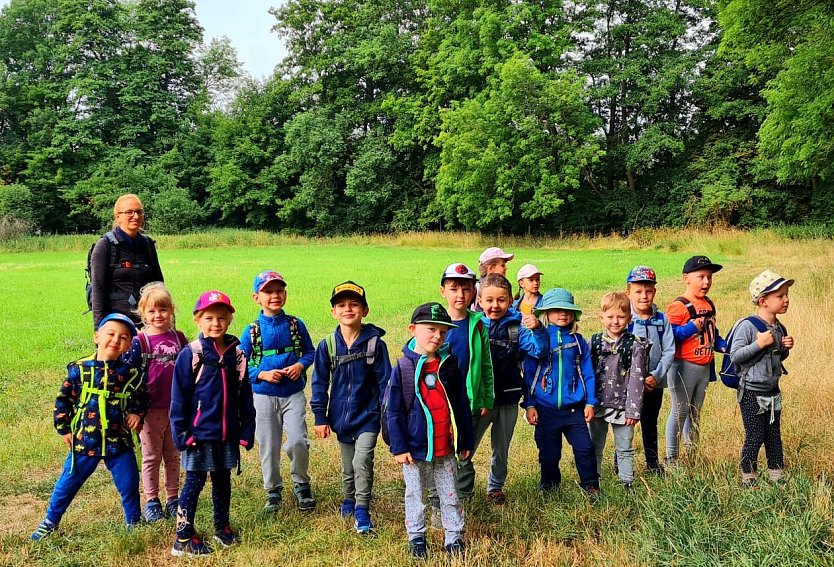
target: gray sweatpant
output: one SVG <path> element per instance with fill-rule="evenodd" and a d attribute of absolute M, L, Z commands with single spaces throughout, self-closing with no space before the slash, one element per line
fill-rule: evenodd
<path fill-rule="evenodd" d="M 618 461 L 619 477 L 621 482 L 625 484 L 632 484 L 634 477 L 634 450 L 633 446 L 634 426 L 628 426 L 624 424 L 610 424 L 601 417 L 595 417 L 589 424 L 589 430 L 596 454 L 597 466 L 597 472 L 601 475 L 601 467 L 603 451 L 605 446 L 609 424 L 613 432 L 615 450 Z"/>
<path fill-rule="evenodd" d="M 344 498 L 355 500 L 357 506 L 368 507 L 371 499 L 373 485 L 374 455 L 378 434 L 374 432 L 364 432 L 357 437 L 354 443 L 339 443 L 341 460 L 341 468 Z"/>
<path fill-rule="evenodd" d="M 306 485 L 310 483 L 310 477 L 308 473 L 310 447 L 305 416 L 307 401 L 303 390 L 288 397 L 269 396 L 255 393 L 253 398 L 256 415 L 256 425 L 255 434 L 259 447 L 264 487 L 269 491 L 284 488 L 280 473 L 281 451 L 281 444 L 284 432 L 287 440 L 283 447 L 290 460 L 291 479 L 295 485 Z"/>
<path fill-rule="evenodd" d="M 460 460 L 458 466 L 458 473 L 457 488 L 460 496 L 464 498 L 474 494 L 475 476 L 475 471 L 472 459 L 487 429 L 491 425 L 490 439 L 492 452 L 490 469 L 487 486 L 487 491 L 503 489 L 508 475 L 508 460 L 509 448 L 518 418 L 519 408 L 517 404 L 497 405 L 485 416 L 475 415 L 473 419 L 475 442 L 475 448 L 469 458 Z"/>
<path fill-rule="evenodd" d="M 676 359 L 671 367 L 667 377 L 671 400 L 671 409 L 666 428 L 666 459 L 672 461 L 678 459 L 680 438 L 682 436 L 687 452 L 691 456 L 697 447 L 699 434 L 699 418 L 710 376 L 710 366 L 695 364 L 687 361 Z"/>
<path fill-rule="evenodd" d="M 444 546 L 463 539 L 464 523 L 463 508 L 458 497 L 455 482 L 457 465 L 454 455 L 447 455 L 431 462 L 419 461 L 403 465 L 403 474 L 405 482 L 405 522 L 408 539 L 412 540 L 419 536 L 425 536 L 426 531 L 425 514 L 425 506 L 423 502 L 423 493 L 430 479 L 434 481 L 438 494 L 442 521 L 445 533 Z"/>

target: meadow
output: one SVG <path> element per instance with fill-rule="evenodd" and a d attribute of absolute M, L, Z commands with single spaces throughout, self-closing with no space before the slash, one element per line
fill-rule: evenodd
<path fill-rule="evenodd" d="M 396 357 L 407 336 L 406 324 L 415 305 L 438 298 L 439 277 L 446 264 L 460 260 L 474 267 L 481 249 L 495 243 L 516 254 L 507 272 L 512 278 L 522 263 L 533 262 L 544 272 L 543 289 L 558 286 L 572 290 L 584 312 L 580 329 L 587 336 L 599 330 L 598 299 L 606 291 L 623 288 L 627 271 L 638 262 L 653 265 L 659 276 L 657 303 L 664 308 L 681 292 L 680 269 L 686 257 L 703 252 L 726 267 L 716 275 L 712 295 L 719 309 L 719 328 L 726 334 L 733 321 L 752 312 L 746 284 L 766 266 L 795 279 L 789 312 L 781 319 L 797 340 L 783 379 L 784 402 L 783 425 L 788 481 L 778 488 L 764 481 L 760 490 L 742 490 L 737 462 L 743 434 L 734 391 L 715 383 L 709 387 L 702 417 L 701 451 L 694 459 L 662 478 L 646 476 L 638 434 L 635 492 L 623 493 L 612 471 L 610 441 L 603 466 L 602 499 L 592 503 L 579 492 L 571 453 L 566 446 L 561 467 L 566 480 L 555 494 L 544 496 L 537 490 L 538 466 L 532 428 L 520 419 L 512 447 L 506 506 L 491 506 L 484 497 L 489 447 L 484 443 L 476 458 L 477 494 L 466 508 L 468 565 L 834 565 L 834 521 L 832 495 L 834 335 L 828 331 L 834 283 L 834 243 L 824 238 L 791 239 L 772 231 L 742 232 L 651 231 L 620 237 L 548 239 L 486 238 L 471 234 L 423 234 L 316 240 L 253 232 L 221 231 L 208 234 L 158 237 L 161 265 L 179 308 L 178 327 L 192 338 L 196 330 L 189 313 L 199 292 L 213 288 L 227 292 L 238 310 L 231 331 L 238 333 L 258 313 L 250 294 L 253 275 L 264 268 L 279 269 L 288 281 L 287 311 L 305 320 L 315 344 L 334 328 L 328 301 L 332 285 L 351 278 L 366 287 L 370 308 L 369 321 L 384 327 L 391 355 Z M 27 538 L 42 517 L 66 452 L 52 427 L 51 408 L 68 362 L 93 352 L 91 317 L 84 314 L 84 261 L 93 236 L 27 238 L 0 247 L 0 564 L 58 566 L 179 564 L 169 553 L 174 531 L 172 519 L 126 533 L 120 504 L 108 472 L 101 466 L 71 505 L 56 535 L 36 545 Z M 342 497 L 336 439 L 315 440 L 310 419 L 312 478 L 318 506 L 313 514 L 301 514 L 286 499 L 280 514 L 263 514 L 264 495 L 256 451 L 245 453 L 241 475 L 233 477 L 232 522 L 244 541 L 238 546 L 188 563 L 206 565 L 409 565 L 404 531 L 401 474 L 383 443 L 378 444 L 372 513 L 377 529 L 372 537 L 359 537 L 336 511 Z M 211 491 L 205 490 L 198 510 L 197 529 L 211 535 Z M 448 564 L 440 532 L 430 532 L 430 565 Z M 669 413 L 667 393 L 661 420 Z"/>

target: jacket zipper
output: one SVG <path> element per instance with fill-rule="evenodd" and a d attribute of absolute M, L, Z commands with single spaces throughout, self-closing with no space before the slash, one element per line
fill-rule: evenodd
<path fill-rule="evenodd" d="M 557 343 L 559 347 L 558 360 L 558 378 L 557 401 L 557 408 L 562 409 L 562 381 L 563 377 L 562 350 L 562 341 L 561 330 L 557 328 Z"/>

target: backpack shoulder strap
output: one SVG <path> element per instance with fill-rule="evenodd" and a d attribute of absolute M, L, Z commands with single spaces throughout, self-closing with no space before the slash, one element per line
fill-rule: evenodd
<path fill-rule="evenodd" d="M 378 335 L 372 335 L 366 344 L 365 359 L 366 357 L 366 364 L 370 366 L 373 365 L 376 359 L 376 354 L 379 337 Z"/>
<path fill-rule="evenodd" d="M 415 379 L 416 367 L 414 363 L 410 358 L 404 356 L 397 360 L 397 365 L 400 370 L 401 381 L 404 405 L 408 414 L 414 406 L 416 396 L 415 385 Z"/>
<path fill-rule="evenodd" d="M 768 329 L 766 323 L 756 316 L 750 316 L 744 319 L 752 323 L 758 332 L 764 332 Z"/>
<path fill-rule="evenodd" d="M 204 361 L 202 345 L 199 339 L 196 339 L 187 345 L 191 348 L 192 354 L 192 375 L 194 383 L 198 383 L 202 375 L 202 371 L 204 366 Z"/>
<path fill-rule="evenodd" d="M 676 302 L 682 303 L 687 310 L 691 319 L 697 318 L 699 316 L 696 311 L 694 306 L 690 300 L 683 296 L 679 296 L 675 299 L 675 303 Z"/>
<path fill-rule="evenodd" d="M 513 321 L 509 322 L 508 328 L 508 332 L 509 340 L 511 344 L 516 345 L 519 343 L 519 329 L 520 325 L 519 321 Z"/>
<path fill-rule="evenodd" d="M 249 329 L 250 341 L 252 348 L 252 353 L 250 358 L 250 362 L 255 365 L 260 365 L 263 355 L 263 347 L 262 336 L 259 322 L 258 319 L 250 323 Z"/>
<path fill-rule="evenodd" d="M 329 361 L 330 361 L 331 371 L 335 371 L 338 363 L 336 353 L 336 349 L 335 332 L 328 334 L 325 338 L 325 345 Z"/>
<path fill-rule="evenodd" d="M 301 347 L 301 343 L 299 323 L 298 318 L 294 316 L 288 315 L 289 327 L 292 346 L 292 351 L 300 358 L 302 354 Z"/>

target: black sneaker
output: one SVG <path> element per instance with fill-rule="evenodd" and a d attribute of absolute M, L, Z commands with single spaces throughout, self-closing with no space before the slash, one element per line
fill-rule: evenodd
<path fill-rule="evenodd" d="M 147 501 L 144 508 L 143 513 L 145 520 L 149 523 L 157 522 L 165 519 L 165 513 L 159 499 L 155 498 Z"/>
<path fill-rule="evenodd" d="M 419 559 L 426 559 L 428 556 L 427 544 L 425 538 L 421 536 L 419 536 L 409 541 L 409 550 L 412 556 L 413 557 Z"/>
<path fill-rule="evenodd" d="M 316 505 L 316 501 L 311 492 L 310 485 L 295 485 L 294 494 L 298 509 L 302 511 L 312 511 Z"/>
<path fill-rule="evenodd" d="M 177 514 L 178 506 L 178 498 L 171 498 L 166 501 L 165 506 L 165 511 L 167 516 L 170 517 L 175 518 Z"/>
<path fill-rule="evenodd" d="M 199 536 L 195 535 L 190 538 L 182 539 L 176 538 L 171 550 L 171 555 L 176 557 L 189 556 L 198 556 L 207 555 L 212 553 L 212 549 L 204 543 L 202 539 Z"/>
<path fill-rule="evenodd" d="M 459 540 L 455 540 L 454 542 L 450 544 L 445 546 L 446 552 L 451 556 L 460 556 L 464 555 L 465 551 L 465 545 L 463 541 Z"/>
<path fill-rule="evenodd" d="M 282 495 L 280 489 L 276 490 L 272 490 L 268 492 L 265 506 L 264 506 L 263 510 L 268 513 L 274 513 L 279 511 L 281 506 L 282 500 Z"/>
<path fill-rule="evenodd" d="M 214 536 L 214 540 L 220 543 L 223 548 L 227 548 L 235 544 L 240 543 L 240 541 L 238 537 L 232 530 L 228 525 L 222 529 L 216 531 Z"/>

